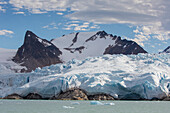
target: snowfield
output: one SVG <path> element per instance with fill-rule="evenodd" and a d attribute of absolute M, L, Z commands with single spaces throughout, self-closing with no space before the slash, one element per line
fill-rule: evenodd
<path fill-rule="evenodd" d="M 62 55 L 59 57 L 65 62 L 67 62 L 74 58 L 75 59 L 81 60 L 86 58 L 89 57 L 93 57 L 101 55 L 104 53 L 106 48 L 110 46 L 114 46 L 116 45 L 115 41 L 117 40 L 115 39 L 116 40 L 111 39 L 114 37 L 112 37 L 108 34 L 109 35 L 102 38 L 99 37 L 101 37 L 101 33 L 100 35 L 96 34 L 98 32 L 81 32 L 79 33 L 74 33 L 52 40 L 52 43 L 62 51 Z M 81 50 L 81 54 L 80 52 L 75 50 L 76 48 L 80 48 L 78 47 L 83 47 L 85 48 Z M 68 48 L 73 49 L 72 52 L 69 51 L 64 48 Z M 86 41 L 90 39 L 90 37 L 93 37 L 93 40 L 88 41 Z M 75 42 L 73 42 L 73 41 L 77 35 L 77 38 Z M 96 41 L 93 41 L 94 40 Z"/>
<path fill-rule="evenodd" d="M 7 74 L 11 73 L 20 72 L 20 71 L 22 68 L 26 68 L 22 66 L 21 66 L 18 64 L 17 64 L 11 60 L 15 55 L 17 51 L 18 50 L 12 49 L 8 49 L 0 48 L 0 74 L 5 74 L 9 73 Z"/>
<path fill-rule="evenodd" d="M 51 97 L 58 94 L 62 91 L 64 91 L 70 88 L 77 87 L 86 90 L 89 94 L 102 93 L 106 93 L 111 95 L 117 98 L 138 98 L 138 97 L 147 99 L 151 99 L 155 97 L 160 99 L 168 95 L 170 90 L 170 54 L 140 54 L 138 55 L 105 55 L 97 57 L 89 57 L 83 60 L 76 60 L 74 59 L 64 64 L 57 64 L 42 68 L 38 68 L 33 72 L 29 73 L 17 74 L 0 74 L 1 79 L 0 80 L 0 97 L 3 97 L 13 93 L 19 94 L 23 96 L 27 95 L 29 93 L 37 93 L 45 97 Z"/>

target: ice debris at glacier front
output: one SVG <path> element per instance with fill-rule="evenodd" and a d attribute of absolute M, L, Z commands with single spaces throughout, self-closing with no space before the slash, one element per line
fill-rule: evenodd
<path fill-rule="evenodd" d="M 111 95 L 116 98 L 125 99 L 142 99 L 140 98 L 147 99 L 158 98 L 160 99 L 169 94 L 170 86 L 170 54 L 141 54 L 137 55 L 107 55 L 96 57 L 90 57 L 80 61 L 74 59 L 64 64 L 57 64 L 42 68 L 38 68 L 34 71 L 30 73 L 0 75 L 0 98 L 10 94 L 15 93 L 19 94 L 23 96 L 27 95 L 27 94 L 32 92 L 37 93 L 44 97 L 51 97 L 58 94 L 62 91 L 66 91 L 67 89 L 75 87 L 80 88 L 85 90 L 89 93 L 87 94 L 106 93 Z"/>
<path fill-rule="evenodd" d="M 102 105 L 104 104 L 98 101 L 91 101 L 90 104 L 93 105 Z"/>

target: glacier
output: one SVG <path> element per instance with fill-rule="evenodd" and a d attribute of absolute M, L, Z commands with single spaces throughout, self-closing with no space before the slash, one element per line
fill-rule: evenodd
<path fill-rule="evenodd" d="M 0 73 L 0 96 L 1 98 L 13 93 L 16 93 L 22 96 L 25 96 L 30 93 L 39 93 L 42 97 L 47 98 L 57 95 L 62 91 L 65 91 L 72 88 L 79 88 L 83 89 L 87 91 L 89 95 L 92 94 L 104 93 L 112 95 L 114 98 L 123 99 L 127 99 L 127 98 L 131 99 L 138 98 L 149 99 L 156 98 L 161 99 L 169 95 L 170 87 L 170 54 L 140 54 L 136 55 L 106 55 L 95 57 L 88 57 L 83 60 L 79 60 L 73 59 L 66 63 L 53 65 L 41 68 L 38 68 L 30 73 L 14 73 L 8 74 Z"/>
<path fill-rule="evenodd" d="M 17 51 L 18 50 L 12 49 L 8 49 L 0 48 L 0 74 L 7 74 L 19 72 L 22 71 L 20 70 L 24 68 L 25 69 L 27 68 L 24 66 L 20 66 L 20 64 L 18 64 L 12 61 L 12 59 L 15 55 Z"/>

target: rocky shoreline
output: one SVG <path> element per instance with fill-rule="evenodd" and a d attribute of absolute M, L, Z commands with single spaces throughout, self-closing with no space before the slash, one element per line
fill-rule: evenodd
<path fill-rule="evenodd" d="M 127 100 L 144 101 L 170 101 L 170 96 L 164 97 L 166 98 L 160 99 L 155 98 L 148 100 L 150 99 L 133 99 L 125 98 L 121 99 L 115 98 L 112 96 L 108 94 L 102 93 L 95 94 L 91 95 L 88 95 L 88 94 L 85 90 L 77 88 L 73 88 L 71 89 L 70 89 L 64 92 L 60 92 L 60 94 L 52 96 L 53 97 L 48 98 L 44 98 L 40 95 L 36 93 L 29 93 L 29 94 L 25 96 L 21 96 L 21 95 L 15 93 L 7 96 L 3 98 L 0 98 L 1 99 L 16 99 L 16 100 L 20 99 L 24 99 L 31 100 L 31 99 L 36 100 Z"/>

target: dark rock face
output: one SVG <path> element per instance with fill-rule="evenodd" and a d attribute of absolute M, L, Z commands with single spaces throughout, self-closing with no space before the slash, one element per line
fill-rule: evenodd
<path fill-rule="evenodd" d="M 170 101 L 170 97 L 166 97 L 168 98 L 164 98 L 163 101 Z"/>
<path fill-rule="evenodd" d="M 147 53 L 146 51 L 135 42 L 133 41 L 129 41 L 125 39 L 123 40 L 121 40 L 121 37 L 117 37 L 115 40 L 116 44 L 113 46 L 110 45 L 110 46 L 106 48 L 104 54 L 112 54 L 110 55 L 117 54 L 122 54 L 126 55 L 131 54 L 146 53 Z M 114 36 L 113 39 L 115 38 Z"/>
<path fill-rule="evenodd" d="M 144 98 L 142 98 L 139 94 L 133 93 L 125 95 L 122 99 L 121 97 L 121 100 L 144 100 Z"/>
<path fill-rule="evenodd" d="M 10 95 L 9 95 L 3 98 L 4 99 L 23 99 L 21 96 L 15 93 Z"/>
<path fill-rule="evenodd" d="M 103 94 L 105 93 L 92 95 L 87 95 L 87 92 L 84 90 L 77 88 L 74 88 L 70 89 L 64 92 L 62 92 L 57 96 L 55 96 L 49 99 L 56 100 L 114 100 L 114 97 L 108 94 Z"/>
<path fill-rule="evenodd" d="M 73 53 L 77 51 L 80 53 L 82 53 L 82 52 L 85 47 L 83 46 L 79 46 L 81 47 L 73 48 L 63 48 L 66 50 L 71 51 L 69 52 Z"/>
<path fill-rule="evenodd" d="M 30 31 L 27 31 L 25 37 L 24 44 L 18 49 L 17 53 L 13 59 L 14 62 L 19 63 L 23 66 L 26 66 L 27 70 L 21 70 L 24 72 L 29 72 L 36 69 L 38 67 L 42 67 L 47 66 L 58 63 L 62 63 L 62 62 L 59 57 L 62 53 L 60 50 L 49 41 L 40 38 Z"/>
<path fill-rule="evenodd" d="M 106 40 L 106 36 L 110 35 L 108 34 L 104 31 L 100 31 L 98 32 L 94 35 L 85 41 L 86 42 L 91 41 L 95 41 L 98 37 L 99 35 L 99 38 L 105 38 Z"/>
<path fill-rule="evenodd" d="M 79 32 L 77 33 L 76 34 L 73 40 L 72 39 L 72 44 L 67 48 L 63 48 L 66 50 L 70 51 L 70 53 L 74 53 L 77 52 L 82 53 L 83 49 L 86 49 L 84 48 L 86 47 L 82 46 L 76 48 L 72 48 L 72 46 L 76 43 L 78 38 Z"/>
<path fill-rule="evenodd" d="M 76 34 L 73 40 L 71 41 L 73 42 L 70 46 L 70 47 L 74 45 L 75 42 L 76 44 L 79 32 L 77 33 Z"/>
<path fill-rule="evenodd" d="M 162 52 L 165 53 L 170 53 L 170 46 L 169 46 Z"/>
<path fill-rule="evenodd" d="M 162 101 L 170 101 L 170 93 L 168 96 L 163 98 Z"/>
<path fill-rule="evenodd" d="M 25 99 L 43 99 L 42 96 L 36 93 L 30 93 L 25 97 L 23 98 Z"/>
<path fill-rule="evenodd" d="M 55 99 L 60 100 L 88 100 L 88 98 L 86 93 L 87 92 L 83 90 L 78 88 L 72 88 L 74 89 L 70 89 L 64 92 L 61 92 L 57 98 Z"/>
<path fill-rule="evenodd" d="M 114 100 L 114 97 L 110 95 L 106 94 L 97 94 L 93 95 L 88 95 L 88 99 L 91 100 Z"/>

